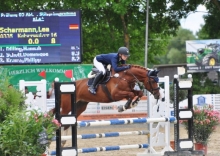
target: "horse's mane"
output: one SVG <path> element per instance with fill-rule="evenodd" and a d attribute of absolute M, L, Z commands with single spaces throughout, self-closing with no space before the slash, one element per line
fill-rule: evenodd
<path fill-rule="evenodd" d="M 139 65 L 131 65 L 131 67 L 142 69 L 143 69 L 147 71 L 151 70 L 150 69 Z"/>

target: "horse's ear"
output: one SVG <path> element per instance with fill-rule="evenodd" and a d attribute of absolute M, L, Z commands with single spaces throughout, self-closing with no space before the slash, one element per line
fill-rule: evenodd
<path fill-rule="evenodd" d="M 159 70 L 155 70 L 155 71 L 156 76 L 159 72 Z"/>
<path fill-rule="evenodd" d="M 154 71 L 153 70 L 149 70 L 148 72 L 148 76 L 152 76 Z"/>
<path fill-rule="evenodd" d="M 148 76 L 157 76 L 157 75 L 159 72 L 159 70 L 151 70 L 148 72 Z"/>

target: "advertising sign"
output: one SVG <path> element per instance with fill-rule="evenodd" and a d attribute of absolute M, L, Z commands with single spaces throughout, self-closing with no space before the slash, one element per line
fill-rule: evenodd
<path fill-rule="evenodd" d="M 220 65 L 220 39 L 212 39 L 210 40 L 196 40 L 186 41 L 187 62 L 187 71 L 188 73 L 199 72 L 207 72 L 212 70 L 217 71 L 219 71 Z"/>
<path fill-rule="evenodd" d="M 81 14 L 79 10 L 75 10 L 71 11 L 40 11 L 18 12 L 0 12 L 0 64 L 4 65 L 25 64 L 45 64 L 74 63 L 81 63 L 82 61 L 81 29 Z"/>
<path fill-rule="evenodd" d="M 207 105 L 212 105 L 214 110 L 216 110 L 220 111 L 220 94 L 201 94 L 197 95 L 194 95 L 193 98 L 193 105 L 202 106 L 200 107 Z M 179 104 L 180 109 L 182 109 L 186 107 L 187 105 L 188 107 L 188 99 L 184 99 L 186 100 L 181 101 Z"/>
<path fill-rule="evenodd" d="M 61 82 L 70 82 L 71 78 L 66 75 L 66 71 L 72 71 L 73 73 L 72 75 L 75 79 L 76 80 L 84 78 L 87 78 L 88 73 L 91 71 L 92 65 L 93 64 L 86 64 L 82 65 L 76 64 L 72 65 L 68 64 L 70 65 L 30 65 L 10 66 L 2 66 L 2 70 L 8 75 L 10 79 L 10 83 L 15 87 L 18 88 L 19 84 L 19 80 L 32 81 L 39 81 L 43 79 L 46 79 L 47 83 L 47 89 L 50 88 L 51 83 L 55 78 L 59 78 L 60 83 Z"/>

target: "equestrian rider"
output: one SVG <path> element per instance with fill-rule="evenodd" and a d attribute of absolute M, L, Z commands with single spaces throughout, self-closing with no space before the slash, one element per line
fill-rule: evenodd
<path fill-rule="evenodd" d="M 126 61 L 129 56 L 129 52 L 128 48 L 124 47 L 120 47 L 117 53 L 101 54 L 96 56 L 93 61 L 94 65 L 99 71 L 99 73 L 97 73 L 92 84 L 88 89 L 92 94 L 96 94 L 96 86 L 97 86 L 99 81 L 106 72 L 104 66 L 110 64 L 113 69 L 115 72 L 119 72 L 127 69 L 131 67 L 129 65 L 125 66 L 118 67 L 120 66 L 117 65 L 122 64 L 126 64 Z"/>

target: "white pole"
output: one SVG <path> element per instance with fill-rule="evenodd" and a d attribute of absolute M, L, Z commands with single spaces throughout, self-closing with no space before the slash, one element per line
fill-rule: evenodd
<path fill-rule="evenodd" d="M 145 42 L 145 66 L 146 68 L 148 64 L 147 60 L 148 62 L 148 20 L 149 6 L 149 0 L 146 0 L 146 27 Z"/>

